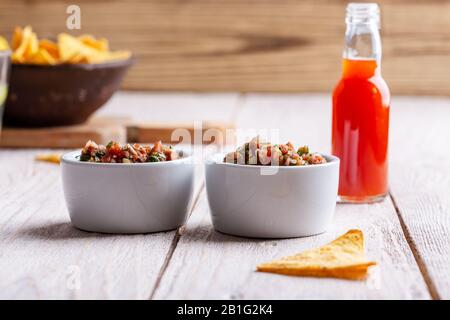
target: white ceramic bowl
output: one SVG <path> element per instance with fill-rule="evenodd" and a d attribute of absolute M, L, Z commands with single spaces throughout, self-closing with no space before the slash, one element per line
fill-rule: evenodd
<path fill-rule="evenodd" d="M 177 160 L 165 162 L 126 164 L 79 162 L 80 150 L 63 155 L 61 163 L 63 190 L 71 221 L 74 226 L 83 230 L 108 233 L 144 233 L 164 231 L 174 229 L 185 223 L 192 200 L 194 173 L 194 165 L 191 156 L 186 156 Z"/>
<path fill-rule="evenodd" d="M 325 155 L 328 163 L 324 164 L 307 166 L 290 166 L 268 167 L 223 163 L 223 154 L 216 154 L 206 162 L 206 188 L 213 224 L 216 230 L 229 234 L 248 237 L 267 238 L 284 238 L 308 236 L 325 232 L 331 223 L 335 209 L 337 196 L 339 175 L 339 158 L 332 156 Z M 275 173 L 267 170 L 277 170 L 275 174 L 264 175 L 261 173 Z"/>

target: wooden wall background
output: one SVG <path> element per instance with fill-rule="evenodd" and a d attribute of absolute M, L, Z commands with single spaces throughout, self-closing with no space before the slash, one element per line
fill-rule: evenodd
<path fill-rule="evenodd" d="M 309 91 L 331 91 L 339 75 L 344 32 L 344 12 L 347 1 L 337 0 L 116 0 L 67 1 L 57 0 L 0 0 L 0 34 L 9 36 L 14 26 L 30 24 L 43 36 L 51 36 L 65 30 L 66 6 L 74 3 L 80 5 L 82 13 L 82 33 L 91 33 L 109 38 L 114 48 L 130 48 L 139 60 L 129 74 L 124 85 L 126 89 L 150 90 L 296 92 Z M 438 0 L 379 0 L 382 10 L 382 20 L 384 52 L 383 71 L 394 94 L 409 94 L 450 95 L 450 1 Z"/>

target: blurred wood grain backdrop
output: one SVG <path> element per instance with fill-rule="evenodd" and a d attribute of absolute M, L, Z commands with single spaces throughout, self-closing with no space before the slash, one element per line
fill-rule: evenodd
<path fill-rule="evenodd" d="M 137 58 L 137 63 L 130 72 L 124 84 L 125 89 L 150 90 L 294 92 L 328 91 L 332 89 L 340 74 L 340 61 L 345 27 L 344 20 L 346 1 L 336 0 L 93 0 L 64 1 L 59 0 L 0 0 L 0 34 L 10 36 L 13 26 L 31 24 L 40 36 L 50 37 L 61 31 L 65 31 L 66 9 L 69 4 L 78 4 L 81 8 L 81 30 L 74 34 L 91 33 L 109 38 L 113 49 L 127 48 L 132 50 Z M 394 94 L 405 94 L 450 95 L 450 1 L 440 0 L 381 0 L 383 48 L 383 72 Z"/>

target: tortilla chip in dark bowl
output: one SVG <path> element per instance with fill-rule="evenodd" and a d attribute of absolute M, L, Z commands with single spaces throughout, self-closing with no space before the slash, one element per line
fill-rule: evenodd
<path fill-rule="evenodd" d="M 106 102 L 119 88 L 128 69 L 134 62 L 133 57 L 129 59 L 97 64 L 65 64 L 50 66 L 22 64 L 12 64 L 8 98 L 5 106 L 4 123 L 11 126 L 34 127 L 71 125 L 82 123 Z"/>

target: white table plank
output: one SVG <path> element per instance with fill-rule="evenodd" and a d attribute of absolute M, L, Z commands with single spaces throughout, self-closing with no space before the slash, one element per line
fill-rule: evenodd
<path fill-rule="evenodd" d="M 428 290 L 404 235 L 394 207 L 389 198 L 382 203 L 371 205 L 338 205 L 332 230 L 325 234 L 308 238 L 271 241 L 242 239 L 221 234 L 213 231 L 210 223 L 206 199 L 202 197 L 180 240 L 156 293 L 154 298 L 223 298 L 227 299 L 240 298 L 287 298 L 353 298 L 358 299 L 379 298 L 424 299 L 430 298 Z M 366 243 L 369 256 L 379 262 L 380 266 L 377 272 L 366 282 L 353 282 L 344 280 L 299 278 L 257 273 L 254 272 L 256 265 L 274 258 L 296 253 L 305 249 L 324 244 L 351 228 L 361 228 L 366 235 Z M 246 99 L 243 109 L 238 118 L 238 127 L 250 129 L 281 129 L 279 133 L 280 141 L 292 140 L 296 144 L 308 143 L 314 150 L 326 151 L 329 144 L 331 116 L 328 97 L 319 95 L 303 97 L 299 96 L 250 95 Z"/>
<path fill-rule="evenodd" d="M 262 135 L 267 134 L 271 134 L 272 130 L 275 134 L 271 141 L 283 143 L 290 141 L 297 145 L 301 145 L 308 144 L 311 150 L 319 151 L 323 153 L 331 153 L 331 97 L 321 94 L 302 95 L 288 94 L 251 94 L 245 96 L 242 109 L 238 116 L 236 127 L 242 129 L 244 133 L 250 134 L 254 131 Z M 278 138 L 279 141 L 273 141 Z"/>
<path fill-rule="evenodd" d="M 2 149 L 0 153 L 0 208 L 0 298 L 117 298 L 146 299 L 151 296 L 167 257 L 176 244 L 176 231 L 147 235 L 103 235 L 76 230 L 70 226 L 68 214 L 64 202 L 61 187 L 58 166 L 44 163 L 35 163 L 34 157 L 38 150 L 21 151 Z M 106 106 L 99 110 L 96 114 L 110 116 L 125 116 L 137 121 L 168 122 L 178 122 L 198 120 L 233 120 L 238 106 L 239 94 L 181 94 L 177 95 L 163 94 L 148 94 L 136 92 L 118 92 Z M 198 166 L 194 192 L 199 194 L 203 181 L 203 168 Z"/>
<path fill-rule="evenodd" d="M 158 279 L 167 255 L 173 248 L 176 231 L 144 235 L 111 235 L 83 232 L 72 227 L 63 199 L 59 166 L 52 164 L 34 162 L 34 155 L 40 151 L 19 151 L 1 150 L 0 155 L 0 186 L 0 249 L 0 298 L 29 299 L 148 299 Z M 195 187 L 196 193 L 200 192 L 202 179 L 200 175 Z"/>
<path fill-rule="evenodd" d="M 181 123 L 197 121 L 223 122 L 228 121 L 233 121 L 239 106 L 239 94 L 233 93 L 226 93 L 220 94 L 216 93 L 210 94 L 180 93 L 179 94 L 161 93 L 129 92 L 118 92 L 106 105 L 97 111 L 96 115 L 101 116 L 118 116 L 129 117 L 133 121 L 159 123 Z"/>
<path fill-rule="evenodd" d="M 203 298 L 422 298 L 450 298 L 449 198 L 450 176 L 448 141 L 450 134 L 450 99 L 420 98 L 394 98 L 392 106 L 391 144 L 391 193 L 397 207 L 397 213 L 390 199 L 375 205 L 338 205 L 333 229 L 328 233 L 311 238 L 270 241 L 242 239 L 215 233 L 210 226 L 206 198 L 202 196 L 182 236 L 178 238 L 174 232 L 150 235 L 110 236 L 82 232 L 71 228 L 62 196 L 57 166 L 32 161 L 36 151 L 0 150 L 0 292 L 0 298 L 168 298 L 172 297 Z M 249 95 L 242 99 L 236 94 L 148 94 L 131 92 L 118 94 L 98 114 L 130 116 L 134 119 L 154 121 L 219 120 L 237 118 L 237 128 L 283 128 L 279 133 L 280 141 L 292 140 L 296 144 L 309 144 L 314 151 L 329 152 L 331 114 L 329 95 Z M 256 264 L 322 244 L 353 227 L 363 228 L 367 238 L 368 255 L 380 263 L 380 270 L 366 282 L 351 282 L 343 280 L 297 278 L 253 272 Z M 426 156 L 417 156 L 418 145 L 426 150 Z M 81 285 L 79 289 L 74 288 L 78 274 Z M 243 109 L 238 108 L 243 100 Z"/>
<path fill-rule="evenodd" d="M 391 109 L 390 144 L 390 178 L 391 194 L 397 206 L 398 214 L 409 244 L 419 264 L 429 290 L 434 298 L 448 298 L 450 294 L 450 221 L 449 202 L 450 152 L 448 147 L 450 134 L 450 99 L 430 97 L 393 97 Z M 280 136 L 282 141 L 290 139 L 297 143 L 308 143 L 313 149 L 325 152 L 330 150 L 331 126 L 331 98 L 327 95 L 259 95 L 249 96 L 238 121 L 238 126 L 249 128 L 255 127 L 260 128 L 280 128 L 280 124 L 284 124 Z M 254 114 L 258 114 L 257 118 L 249 121 Z"/>
<path fill-rule="evenodd" d="M 450 129 L 450 99 L 424 98 L 407 98 L 397 99 L 393 106 L 391 152 L 392 165 L 391 170 L 391 192 L 404 226 L 405 231 L 416 254 L 416 258 L 419 264 L 434 298 L 450 299 L 450 151 L 449 147 Z"/>
<path fill-rule="evenodd" d="M 413 258 L 394 213 L 394 209 L 389 199 L 382 203 L 370 206 L 366 205 L 357 206 L 343 205 L 338 206 L 332 229 L 327 233 L 313 237 L 282 240 L 254 240 L 225 235 L 212 230 L 206 198 L 202 196 L 185 229 L 154 297 L 158 299 L 377 299 L 429 299 L 428 291 Z M 360 228 L 365 232 L 368 256 L 379 263 L 379 268 L 365 281 L 354 281 L 334 279 L 321 279 L 294 277 L 255 272 L 257 264 L 324 244 L 352 228 Z"/>

